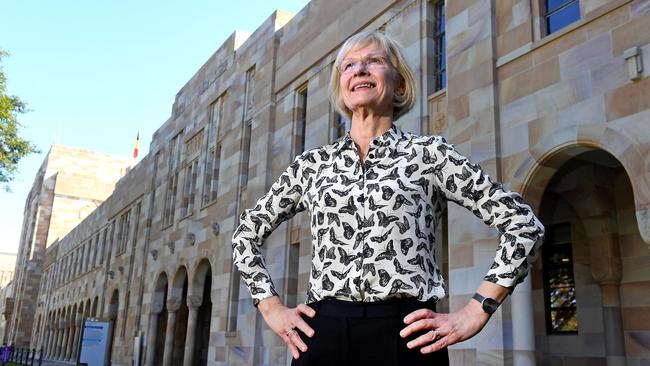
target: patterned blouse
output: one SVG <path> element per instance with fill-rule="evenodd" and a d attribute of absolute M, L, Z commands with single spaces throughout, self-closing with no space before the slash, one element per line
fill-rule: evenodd
<path fill-rule="evenodd" d="M 232 238 L 233 260 L 252 295 L 255 307 L 263 299 L 277 294 L 261 253 L 263 242 L 279 224 L 306 209 L 310 215 L 312 242 L 312 263 L 306 303 L 328 298 L 369 302 L 398 297 L 417 297 L 420 301 L 441 299 L 445 294 L 445 286 L 434 249 L 439 243 L 438 230 L 448 199 L 464 207 L 500 232 L 500 242 L 492 265 L 484 279 L 506 287 L 513 287 L 523 280 L 543 238 L 544 227 L 517 193 L 507 191 L 483 172 L 479 166 L 470 162 L 440 136 L 420 136 L 402 131 L 394 125 L 387 132 L 371 141 L 366 159 L 362 165 L 354 143 L 349 134 L 331 144 L 306 151 L 297 157 L 253 208 L 244 211 Z"/>

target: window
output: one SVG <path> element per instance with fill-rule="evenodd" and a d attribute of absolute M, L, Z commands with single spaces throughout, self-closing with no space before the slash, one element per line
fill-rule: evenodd
<path fill-rule="evenodd" d="M 246 121 L 253 119 L 252 107 L 253 109 L 254 100 L 255 76 L 255 66 L 252 66 L 246 73 L 245 89 L 244 100 L 244 111 L 243 109 L 244 121 Z"/>
<path fill-rule="evenodd" d="M 169 174 L 164 204 L 162 225 L 165 227 L 172 224 L 174 218 L 176 197 L 178 186 L 178 172 L 177 168 L 181 159 L 181 149 L 180 138 L 182 134 L 182 131 L 174 137 L 170 142 L 169 167 Z"/>
<path fill-rule="evenodd" d="M 215 201 L 217 197 L 218 182 L 220 165 L 221 145 L 220 127 L 223 114 L 224 96 L 222 96 L 211 106 L 211 118 L 210 127 L 208 133 L 208 152 L 206 158 L 206 162 L 204 175 L 202 205 Z M 215 146 L 210 148 L 212 141 L 216 141 Z"/>
<path fill-rule="evenodd" d="M 580 9 L 578 0 L 544 0 L 543 4 L 545 11 L 544 20 L 545 34 L 551 34 L 574 22 L 580 18 Z"/>
<path fill-rule="evenodd" d="M 545 243 L 542 247 L 543 257 L 544 288 L 547 330 L 548 334 L 575 334 L 578 330 L 576 295 L 576 290 L 573 266 L 571 234 L 570 223 L 547 226 Z"/>
<path fill-rule="evenodd" d="M 305 133 L 307 113 L 307 99 L 308 91 L 306 85 L 297 91 L 296 96 L 295 106 L 294 131 L 293 135 L 294 137 L 294 154 L 302 153 L 305 149 Z"/>
<path fill-rule="evenodd" d="M 351 123 L 348 119 L 336 112 L 334 112 L 335 116 L 332 131 L 332 140 L 338 139 L 344 136 L 351 127 Z"/>
<path fill-rule="evenodd" d="M 128 242 L 130 231 L 130 226 L 131 210 L 128 210 L 126 213 L 122 214 L 119 221 L 117 239 L 117 254 L 121 254 L 126 250 L 126 246 Z"/>
<path fill-rule="evenodd" d="M 433 37 L 434 49 L 433 56 L 434 60 L 433 64 L 434 68 L 433 72 L 434 82 L 434 92 L 441 90 L 446 88 L 446 51 L 445 28 L 445 9 L 444 0 L 433 2 L 433 24 Z"/>
<path fill-rule="evenodd" d="M 182 207 L 182 211 L 181 216 L 184 217 L 191 214 L 193 211 L 195 199 L 195 195 L 197 176 L 198 163 L 198 159 L 196 159 L 186 166 L 185 172 L 183 192 Z"/>

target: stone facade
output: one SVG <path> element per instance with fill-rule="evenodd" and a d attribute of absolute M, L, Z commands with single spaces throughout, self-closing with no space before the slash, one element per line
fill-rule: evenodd
<path fill-rule="evenodd" d="M 262 195 L 298 152 L 332 142 L 338 118 L 327 98 L 327 83 L 337 49 L 346 38 L 362 29 L 381 29 L 400 41 L 417 80 L 418 100 L 412 111 L 396 122 L 406 131 L 442 134 L 491 175 L 522 194 L 549 227 L 569 224 L 577 309 L 577 331 L 558 335 L 549 329 L 545 279 L 549 271 L 540 259 L 528 280 L 516 289 L 479 335 L 450 349 L 451 364 L 524 365 L 643 365 L 650 361 L 650 302 L 645 294 L 650 290 L 650 128 L 646 127 L 650 114 L 650 0 L 579 0 L 580 19 L 550 35 L 543 34 L 542 1 L 505 0 L 449 1 L 446 5 L 446 89 L 435 91 L 434 3 L 420 0 L 384 1 L 313 0 L 295 16 L 277 10 L 251 35 L 235 32 L 178 92 L 170 117 L 154 134 L 149 154 L 118 183 L 113 194 L 80 224 L 46 251 L 31 343 L 53 359 L 74 359 L 83 317 L 103 318 L 112 322 L 112 364 L 132 364 L 135 336 L 143 336 L 142 362 L 147 365 L 288 365 L 291 357 L 282 341 L 267 327 L 232 267 L 230 239 L 240 212 Z M 443 257 L 450 293 L 440 308 L 453 311 L 467 303 L 491 264 L 499 234 L 453 203 L 448 209 Z M 276 286 L 288 305 L 303 302 L 310 268 L 311 247 L 308 221 L 304 213 L 279 226 L 265 243 L 265 257 Z M 637 57 L 627 50 L 638 46 Z"/>
<path fill-rule="evenodd" d="M 9 341 L 20 347 L 28 346 L 31 338 L 34 316 L 36 312 L 42 273 L 45 263 L 47 248 L 56 247 L 58 242 L 103 202 L 112 192 L 116 182 L 125 175 L 133 163 L 132 159 L 124 158 L 55 144 L 51 148 L 37 174 L 25 204 L 23 225 L 15 267 L 13 287 L 13 311 L 8 320 L 7 335 Z"/>

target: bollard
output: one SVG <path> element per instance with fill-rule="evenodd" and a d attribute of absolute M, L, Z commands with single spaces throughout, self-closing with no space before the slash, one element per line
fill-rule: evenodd
<path fill-rule="evenodd" d="M 31 359 L 30 366 L 33 366 L 34 365 L 34 361 L 36 353 L 36 349 L 34 347 L 32 350 L 32 355 Z"/>
<path fill-rule="evenodd" d="M 43 350 L 42 347 L 39 353 L 39 355 L 38 366 L 42 366 L 43 354 Z"/>

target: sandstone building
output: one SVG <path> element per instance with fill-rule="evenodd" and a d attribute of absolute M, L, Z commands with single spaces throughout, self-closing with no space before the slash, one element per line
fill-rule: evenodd
<path fill-rule="evenodd" d="M 295 16 L 277 10 L 252 35 L 236 31 L 178 92 L 170 118 L 154 133 L 149 154 L 117 184 L 113 193 L 66 236 L 46 248 L 32 325 L 30 346 L 44 349 L 48 359 L 75 359 L 82 318 L 95 317 L 111 320 L 111 361 L 124 366 L 133 361 L 135 336 L 143 338 L 141 357 L 145 365 L 288 365 L 291 357 L 282 341 L 266 326 L 231 263 L 231 237 L 241 210 L 254 204 L 298 152 L 334 141 L 347 127 L 327 100 L 327 84 L 337 49 L 347 37 L 362 29 L 377 29 L 398 38 L 415 73 L 419 91 L 415 108 L 397 122 L 404 131 L 443 135 L 497 179 L 521 193 L 545 223 L 548 236 L 541 256 L 527 281 L 518 287 L 477 337 L 453 347 L 449 354 L 453 365 L 642 365 L 650 362 L 650 248 L 650 97 L 650 0 L 487 1 L 449 1 L 313 0 Z M 456 310 L 468 301 L 491 264 L 499 234 L 456 205 L 449 204 L 443 252 L 449 295 L 441 310 Z M 287 305 L 303 302 L 310 268 L 311 247 L 308 217 L 304 213 L 281 225 L 265 243 L 265 255 L 274 281 Z M 28 299 L 16 294 L 17 303 Z"/>

